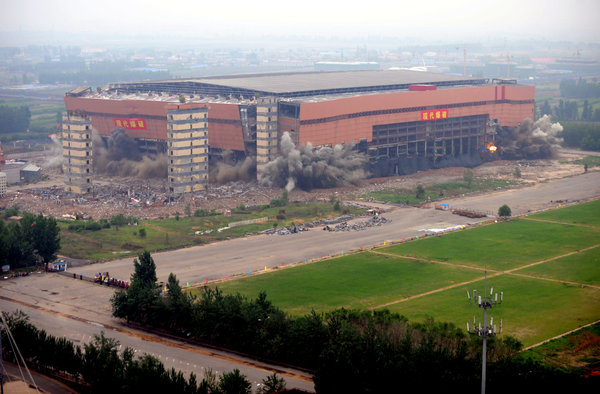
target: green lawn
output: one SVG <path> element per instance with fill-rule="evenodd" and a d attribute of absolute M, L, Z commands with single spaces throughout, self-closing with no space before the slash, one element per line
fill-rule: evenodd
<path fill-rule="evenodd" d="M 262 207 L 248 208 L 243 211 L 234 211 L 231 217 L 221 214 L 198 217 L 182 216 L 159 220 L 138 220 L 139 226 L 123 226 L 93 231 L 88 230 L 70 231 L 68 226 L 76 222 L 68 221 L 59 223 L 61 230 L 61 254 L 72 258 L 105 259 L 134 255 L 145 249 L 151 251 L 174 249 L 248 235 L 276 226 L 287 226 L 292 223 L 299 224 L 319 219 L 347 214 L 359 215 L 363 210 L 344 206 L 340 211 L 334 211 L 334 205 L 329 203 L 290 202 L 286 206 L 269 208 Z M 225 229 L 219 233 L 218 229 L 227 227 L 228 223 L 265 217 L 268 221 Z M 145 228 L 146 236 L 142 237 L 138 234 L 141 228 Z M 199 235 L 194 232 L 207 230 L 211 232 Z"/>
<path fill-rule="evenodd" d="M 572 255 L 531 267 L 516 271 L 518 273 L 553 279 L 582 283 L 600 286 L 600 248 L 595 248 L 583 252 Z"/>
<path fill-rule="evenodd" d="M 358 198 L 367 198 L 376 200 L 396 203 L 417 204 L 427 201 L 434 201 L 442 198 L 446 198 L 479 191 L 494 190 L 500 188 L 504 188 L 518 184 L 518 182 L 500 179 L 488 178 L 473 178 L 471 185 L 466 184 L 462 179 L 458 181 L 424 186 L 424 195 L 420 198 L 416 197 L 416 189 L 394 189 L 374 192 L 358 196 Z"/>
<path fill-rule="evenodd" d="M 600 289 L 591 287 L 544 280 L 545 278 L 577 282 L 596 286 L 600 284 L 600 249 L 596 248 L 515 271 L 514 275 L 497 271 L 515 268 L 583 249 L 600 243 L 600 229 L 588 224 L 596 223 L 598 202 L 592 202 L 532 216 L 535 220 L 513 220 L 379 249 L 375 252 L 366 252 L 248 277 L 218 284 L 227 292 L 240 292 L 253 298 L 263 289 L 271 301 L 289 313 L 304 314 L 312 309 L 321 312 L 341 307 L 360 308 L 376 307 L 392 302 L 387 308 L 405 315 L 412 320 L 420 320 L 430 316 L 442 321 L 449 321 L 466 328 L 467 321 L 472 322 L 474 314 L 481 320 L 483 311 L 467 302 L 466 292 L 476 288 L 482 293 L 484 285 L 482 280 L 404 301 L 407 297 L 421 294 L 450 285 L 481 278 L 482 272 L 474 267 L 488 267 L 488 285 L 504 293 L 505 302 L 489 314 L 504 321 L 504 333 L 515 336 L 527 346 L 600 319 Z M 439 264 L 401 258 L 401 254 L 446 262 Z M 475 268 L 452 266 L 452 264 L 469 265 Z M 552 222 L 570 220 L 578 224 Z M 523 277 L 518 274 L 536 276 L 540 278 Z"/>
<path fill-rule="evenodd" d="M 499 306 L 488 311 L 488 317 L 493 316 L 496 321 L 503 319 L 503 333 L 514 336 L 523 342 L 525 347 L 594 321 L 600 319 L 600 290 L 558 283 L 504 274 L 500 276 L 488 279 L 488 287 L 493 286 L 495 292 L 504 291 L 504 302 Z M 475 289 L 482 292 L 485 284 L 481 281 L 472 284 L 396 304 L 388 307 L 392 311 L 400 313 L 412 320 L 421 320 L 429 316 L 441 321 L 448 321 L 466 329 L 466 322 L 473 322 L 474 315 L 479 322 L 483 317 L 483 311 L 476 306 L 468 304 L 466 292 Z"/>
<path fill-rule="evenodd" d="M 312 310 L 323 311 L 334 309 L 340 306 L 356 308 L 366 308 L 383 304 L 387 302 L 469 280 L 482 276 L 482 271 L 427 263 L 419 261 L 401 259 L 368 252 L 363 252 L 345 257 L 284 269 L 270 274 L 256 275 L 238 280 L 221 283 L 218 286 L 227 292 L 239 292 L 251 298 L 255 298 L 260 290 L 264 290 L 272 302 L 289 312 L 296 314 L 305 314 Z"/>
<path fill-rule="evenodd" d="M 530 218 L 574 224 L 582 224 L 596 226 L 600 227 L 600 200 L 595 200 L 584 204 L 580 204 L 544 212 L 530 216 Z"/>
<path fill-rule="evenodd" d="M 598 243 L 600 236 L 600 230 L 565 224 L 544 223 L 517 219 L 511 221 L 448 234 L 440 237 L 430 237 L 419 241 L 395 245 L 381 250 L 389 253 L 481 267 L 486 267 L 493 270 L 503 270 L 517 267 L 522 265 L 567 253 L 573 250 L 581 249 Z"/>

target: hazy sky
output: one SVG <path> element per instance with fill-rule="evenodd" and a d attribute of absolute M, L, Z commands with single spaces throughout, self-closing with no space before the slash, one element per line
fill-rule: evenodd
<path fill-rule="evenodd" d="M 412 1 L 356 0 L 333 1 L 325 0 L 249 0 L 245 1 L 231 0 L 212 1 L 196 0 L 135 0 L 0 0 L 0 46 L 14 45 L 15 35 L 7 32 L 43 32 L 39 39 L 51 41 L 68 33 L 65 44 L 78 44 L 83 32 L 110 36 L 119 35 L 126 39 L 132 39 L 139 36 L 178 37 L 198 38 L 231 35 L 255 37 L 264 35 L 291 36 L 298 35 L 352 37 L 362 38 L 378 36 L 390 36 L 402 38 L 422 37 L 429 41 L 462 40 L 475 41 L 494 37 L 505 38 L 537 38 L 600 41 L 600 30 L 597 26 L 600 13 L 600 0 L 506 0 L 498 1 L 446 0 Z"/>

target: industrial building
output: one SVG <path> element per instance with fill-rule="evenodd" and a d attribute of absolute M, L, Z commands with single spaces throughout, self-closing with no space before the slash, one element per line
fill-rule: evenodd
<path fill-rule="evenodd" d="M 97 88 L 81 87 L 65 93 L 67 116 L 85 116 L 92 128 L 107 139 L 114 128 L 122 128 L 147 151 L 169 153 L 169 188 L 175 193 L 196 191 L 206 187 L 208 166 L 226 151 L 232 152 L 235 159 L 256 155 L 258 177 L 263 166 L 278 155 L 279 143 L 284 132 L 288 132 L 296 144 L 310 143 L 314 146 L 352 144 L 369 156 L 369 171 L 374 177 L 409 173 L 422 169 L 459 165 L 476 165 L 489 158 L 487 149 L 499 129 L 515 127 L 525 119 L 534 117 L 534 87 L 518 85 L 514 80 L 477 78 L 406 70 L 352 71 L 246 75 L 175 80 L 116 83 Z M 63 127 L 63 146 L 65 150 L 65 131 Z"/>

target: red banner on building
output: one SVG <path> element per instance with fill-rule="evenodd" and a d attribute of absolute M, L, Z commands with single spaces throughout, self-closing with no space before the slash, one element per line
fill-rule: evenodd
<path fill-rule="evenodd" d="M 447 119 L 449 115 L 449 110 L 447 109 L 436 109 L 434 110 L 425 110 L 421 111 L 421 115 L 420 120 L 424 121 L 435 120 Z"/>
<path fill-rule="evenodd" d="M 113 118 L 116 127 L 123 128 L 129 130 L 146 130 L 146 122 L 144 119 L 136 118 Z"/>

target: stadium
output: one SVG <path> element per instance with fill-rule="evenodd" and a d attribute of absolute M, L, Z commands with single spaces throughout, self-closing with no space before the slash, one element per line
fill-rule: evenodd
<path fill-rule="evenodd" d="M 372 176 L 387 176 L 412 173 L 419 170 L 452 166 L 473 166 L 495 157 L 495 136 L 503 130 L 517 127 L 523 120 L 534 116 L 534 87 L 518 85 L 515 80 L 478 78 L 404 70 L 355 71 L 265 74 L 108 84 L 93 91 L 90 87 L 78 87 L 65 94 L 66 113 L 62 134 L 66 189 L 76 193 L 88 193 L 91 189 L 93 155 L 91 130 L 97 132 L 105 141 L 119 129 L 135 140 L 140 148 L 151 153 L 166 153 L 168 158 L 168 180 L 172 193 L 185 193 L 204 189 L 208 184 L 208 167 L 226 154 L 235 161 L 255 156 L 258 178 L 266 165 L 280 155 L 282 137 L 287 132 L 294 144 L 310 144 L 316 147 L 343 144 L 368 156 L 367 171 Z"/>

